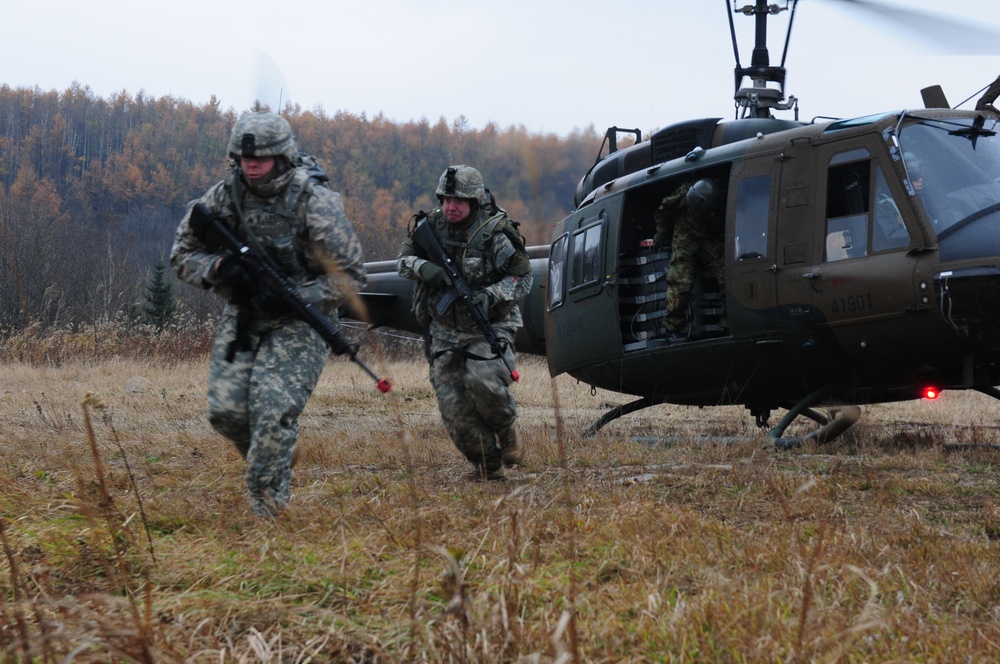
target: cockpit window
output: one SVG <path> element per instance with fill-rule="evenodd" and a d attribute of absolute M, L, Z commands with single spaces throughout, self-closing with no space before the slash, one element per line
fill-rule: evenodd
<path fill-rule="evenodd" d="M 876 164 L 875 171 L 875 183 L 872 232 L 872 250 L 876 252 L 902 248 L 908 246 L 910 239 L 900 208 L 893 196 L 882 168 Z"/>
<path fill-rule="evenodd" d="M 868 254 L 868 223 L 871 162 L 867 160 L 848 163 L 837 163 L 838 159 L 832 161 L 837 164 L 829 166 L 827 179 L 826 222 L 826 239 L 824 260 L 833 261 L 864 256 Z"/>
<path fill-rule="evenodd" d="M 834 156 L 827 170 L 826 227 L 824 261 L 835 261 L 866 256 L 870 253 L 899 249 L 909 245 L 910 239 L 902 214 L 889 186 L 885 173 L 880 165 L 868 157 L 867 150 L 850 150 Z M 847 158 L 861 159 L 853 162 Z"/>
<path fill-rule="evenodd" d="M 899 136 L 907 178 L 906 182 L 908 193 L 921 203 L 940 239 L 986 217 L 992 217 L 992 223 L 1000 223 L 991 209 L 1000 203 L 1000 138 L 994 121 L 986 122 L 984 116 L 973 118 L 950 118 L 946 120 L 915 119 L 901 129 Z"/>

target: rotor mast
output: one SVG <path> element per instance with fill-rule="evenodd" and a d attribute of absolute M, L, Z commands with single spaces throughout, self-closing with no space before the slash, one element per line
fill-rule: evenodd
<path fill-rule="evenodd" d="M 781 66 L 771 66 L 767 44 L 767 20 L 770 15 L 775 15 L 788 9 L 787 2 L 785 7 L 767 4 L 767 0 L 754 0 L 754 4 L 730 11 L 730 23 L 733 46 L 736 59 L 735 76 L 735 93 L 734 97 L 740 118 L 772 118 L 771 109 L 786 110 L 795 107 L 797 100 L 793 95 L 785 102 L 784 88 L 786 71 L 784 65 L 784 61 L 791 29 L 791 18 L 789 24 Z M 741 67 L 735 29 L 731 14 L 742 14 L 755 17 L 755 40 L 750 67 Z M 792 0 L 792 19 L 798 0 Z M 741 87 L 747 77 L 750 81 L 749 87 Z"/>

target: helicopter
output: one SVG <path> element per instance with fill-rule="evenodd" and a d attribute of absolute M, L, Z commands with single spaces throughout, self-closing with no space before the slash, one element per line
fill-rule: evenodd
<path fill-rule="evenodd" d="M 529 247 L 535 284 L 521 303 L 524 325 L 515 341 L 518 352 L 545 356 L 551 376 L 567 374 L 592 387 L 634 396 L 634 400 L 611 410 L 584 431 L 589 436 L 621 416 L 659 404 L 745 407 L 775 446 L 792 446 L 810 438 L 822 443 L 834 440 L 859 419 L 862 405 L 920 399 L 948 390 L 973 390 L 1000 399 L 1000 209 L 1000 114 L 993 103 L 1000 94 L 1000 77 L 987 87 L 973 110 L 951 109 L 941 85 L 922 89 L 923 108 L 881 112 L 854 118 L 798 120 L 798 99 L 785 93 L 786 66 L 771 64 L 767 43 L 768 19 L 782 11 L 795 12 L 799 0 L 787 0 L 784 7 L 757 0 L 736 9 L 726 0 L 735 59 L 734 119 L 697 118 L 668 125 L 643 139 L 640 129 L 608 128 L 594 164 L 577 186 L 573 211 L 553 227 L 550 245 Z M 668 276 L 675 253 L 670 220 L 658 220 L 657 211 L 668 196 L 707 185 L 718 224 L 702 234 L 721 258 L 721 270 L 696 264 L 680 333 L 665 326 Z M 397 276 L 395 260 L 367 263 L 369 284 L 361 294 L 369 326 L 425 333 L 410 311 L 413 282 Z M 753 18 L 755 41 L 750 65 L 740 65 L 734 18 Z M 788 426 L 800 416 L 819 425 L 807 437 L 785 437 Z M 769 425 L 773 411 L 788 411 L 775 426 Z M 618 147 L 622 133 L 633 136 L 630 144 Z M 794 118 L 775 117 L 792 110 Z"/>

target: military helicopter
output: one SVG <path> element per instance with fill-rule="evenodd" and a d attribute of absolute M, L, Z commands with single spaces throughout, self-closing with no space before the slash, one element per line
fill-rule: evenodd
<path fill-rule="evenodd" d="M 525 325 L 517 340 L 518 352 L 546 355 L 551 376 L 567 373 L 590 386 L 636 396 L 589 426 L 588 435 L 627 413 L 663 403 L 701 406 L 742 405 L 765 430 L 775 409 L 788 412 L 766 435 L 778 445 L 833 440 L 859 419 L 860 405 L 918 399 L 947 390 L 975 390 L 1000 399 L 1000 264 L 1000 114 L 992 104 L 1000 94 L 1000 77 L 987 88 L 973 110 L 952 110 L 940 85 L 921 90 L 925 108 L 882 112 L 855 118 L 799 121 L 796 98 L 785 94 L 786 67 L 769 64 L 767 19 L 781 11 L 795 12 L 798 0 L 787 0 L 783 8 L 760 0 L 736 9 L 727 0 L 735 62 L 735 119 L 694 119 L 666 126 L 644 140 L 639 130 L 609 127 L 594 165 L 578 182 L 574 210 L 553 228 L 551 245 L 530 248 L 535 286 L 522 303 Z M 723 270 L 696 269 L 680 336 L 664 326 L 667 280 L 673 254 L 669 224 L 657 226 L 657 211 L 664 198 L 692 183 L 709 183 L 720 224 L 704 241 L 717 244 Z M 410 311 L 412 282 L 397 277 L 394 260 L 368 264 L 369 284 L 363 294 L 370 324 L 423 333 Z M 741 66 L 733 18 L 741 15 L 755 20 L 755 42 L 750 66 Z M 801 415 L 819 425 L 808 437 L 785 438 L 786 428 Z M 634 144 L 618 148 L 619 134 L 634 134 Z M 792 120 L 774 117 L 780 111 L 795 111 Z"/>

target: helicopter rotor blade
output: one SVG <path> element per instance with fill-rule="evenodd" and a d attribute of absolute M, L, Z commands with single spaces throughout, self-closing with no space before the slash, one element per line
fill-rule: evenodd
<path fill-rule="evenodd" d="M 896 26 L 918 35 L 927 42 L 934 45 L 942 52 L 950 54 L 1000 54 L 1000 33 L 989 28 L 951 19 L 943 15 L 935 14 L 915 9 L 890 5 L 872 0 L 836 0 L 842 4 L 851 6 L 867 12 L 879 14 Z"/>
<path fill-rule="evenodd" d="M 275 59 L 267 52 L 259 48 L 254 48 L 254 59 L 256 74 L 257 72 L 254 93 L 254 100 L 267 106 L 277 113 L 281 113 L 283 104 L 287 102 L 289 98 L 288 88 L 283 72 Z"/>

